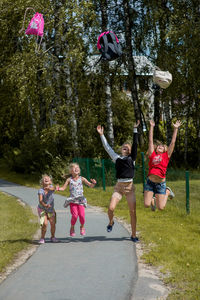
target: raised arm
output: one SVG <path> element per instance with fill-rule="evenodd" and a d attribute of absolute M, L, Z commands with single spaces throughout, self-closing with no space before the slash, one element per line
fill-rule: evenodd
<path fill-rule="evenodd" d="M 168 153 L 168 155 L 170 158 L 172 154 L 174 149 L 177 136 L 178 130 L 182 123 L 180 122 L 182 121 L 177 120 L 176 123 L 173 123 L 174 130 L 173 132 L 172 139 L 167 151 Z"/>
<path fill-rule="evenodd" d="M 62 187 L 59 187 L 59 185 L 56 186 L 56 190 L 59 191 L 64 191 L 68 185 L 70 181 L 70 177 L 69 179 L 68 177 L 65 183 Z"/>
<path fill-rule="evenodd" d="M 149 135 L 149 139 L 148 154 L 149 156 L 153 153 L 154 149 L 153 136 L 153 132 L 155 124 L 156 123 L 152 120 L 150 120 L 150 124 Z"/>
<path fill-rule="evenodd" d="M 97 131 L 100 135 L 101 140 L 104 148 L 114 162 L 116 161 L 116 160 L 119 156 L 119 155 L 115 153 L 113 149 L 111 148 L 106 139 L 104 135 L 104 128 L 100 125 L 97 126 Z"/>
<path fill-rule="evenodd" d="M 96 185 L 96 180 L 94 179 L 90 179 L 91 182 L 89 182 L 86 178 L 82 177 L 80 178 L 82 178 L 82 182 L 88 186 L 92 188 Z"/>
<path fill-rule="evenodd" d="M 138 137 L 138 127 L 140 123 L 139 119 L 137 122 L 137 123 L 134 124 L 133 137 L 133 142 L 131 150 L 131 156 L 134 162 L 136 160 L 137 154 Z"/>

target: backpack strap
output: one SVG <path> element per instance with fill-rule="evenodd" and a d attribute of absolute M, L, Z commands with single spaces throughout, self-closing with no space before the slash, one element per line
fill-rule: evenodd
<path fill-rule="evenodd" d="M 121 51 L 121 47 L 119 43 L 117 43 L 115 34 L 112 32 L 109 33 L 109 34 L 111 38 L 113 46 L 114 46 L 114 49 L 111 50 L 114 50 L 115 53 L 119 55 L 117 56 L 121 56 L 122 52 Z"/>
<path fill-rule="evenodd" d="M 18 32 L 20 33 L 24 30 L 25 30 L 24 26 L 26 17 L 27 11 L 31 9 L 35 12 L 33 13 L 36 13 L 35 9 L 31 7 L 27 7 L 29 8 L 26 8 L 24 16 L 23 24 L 21 30 Z"/>
<path fill-rule="evenodd" d="M 108 49 L 108 41 L 107 36 L 105 33 L 102 37 L 103 42 L 104 46 L 104 51 L 102 51 L 106 53 L 105 54 L 107 53 Z"/>

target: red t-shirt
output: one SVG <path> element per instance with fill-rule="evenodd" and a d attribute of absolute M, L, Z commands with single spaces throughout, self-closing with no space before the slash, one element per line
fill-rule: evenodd
<path fill-rule="evenodd" d="M 165 178 L 166 176 L 167 167 L 170 159 L 167 152 L 162 153 L 158 154 L 154 153 L 156 152 L 154 150 L 153 152 L 149 158 L 149 171 L 148 176 L 151 175 L 156 175 L 162 178 Z"/>

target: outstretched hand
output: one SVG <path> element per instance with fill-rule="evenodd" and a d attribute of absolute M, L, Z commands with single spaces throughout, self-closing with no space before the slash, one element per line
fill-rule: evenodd
<path fill-rule="evenodd" d="M 95 185 L 97 183 L 95 179 L 90 179 L 91 182 Z"/>
<path fill-rule="evenodd" d="M 140 124 L 140 120 L 137 120 L 137 123 L 134 123 L 134 128 L 137 128 Z"/>
<path fill-rule="evenodd" d="M 97 132 L 101 135 L 105 134 L 104 133 L 104 127 L 100 125 L 98 125 L 97 128 Z"/>
<path fill-rule="evenodd" d="M 155 125 L 155 124 L 154 120 L 150 120 L 150 126 L 154 127 Z"/>
<path fill-rule="evenodd" d="M 177 120 L 176 123 L 173 123 L 173 127 L 177 129 L 182 125 L 182 122 L 179 120 Z"/>

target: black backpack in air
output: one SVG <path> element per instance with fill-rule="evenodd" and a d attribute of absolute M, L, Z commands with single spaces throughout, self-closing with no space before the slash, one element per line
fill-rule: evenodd
<path fill-rule="evenodd" d="M 98 40 L 97 47 L 101 53 L 102 54 L 101 59 L 110 61 L 114 60 L 118 58 L 122 55 L 122 50 L 118 39 L 114 32 L 110 31 L 106 31 L 108 32 L 104 32 L 99 35 Z"/>

